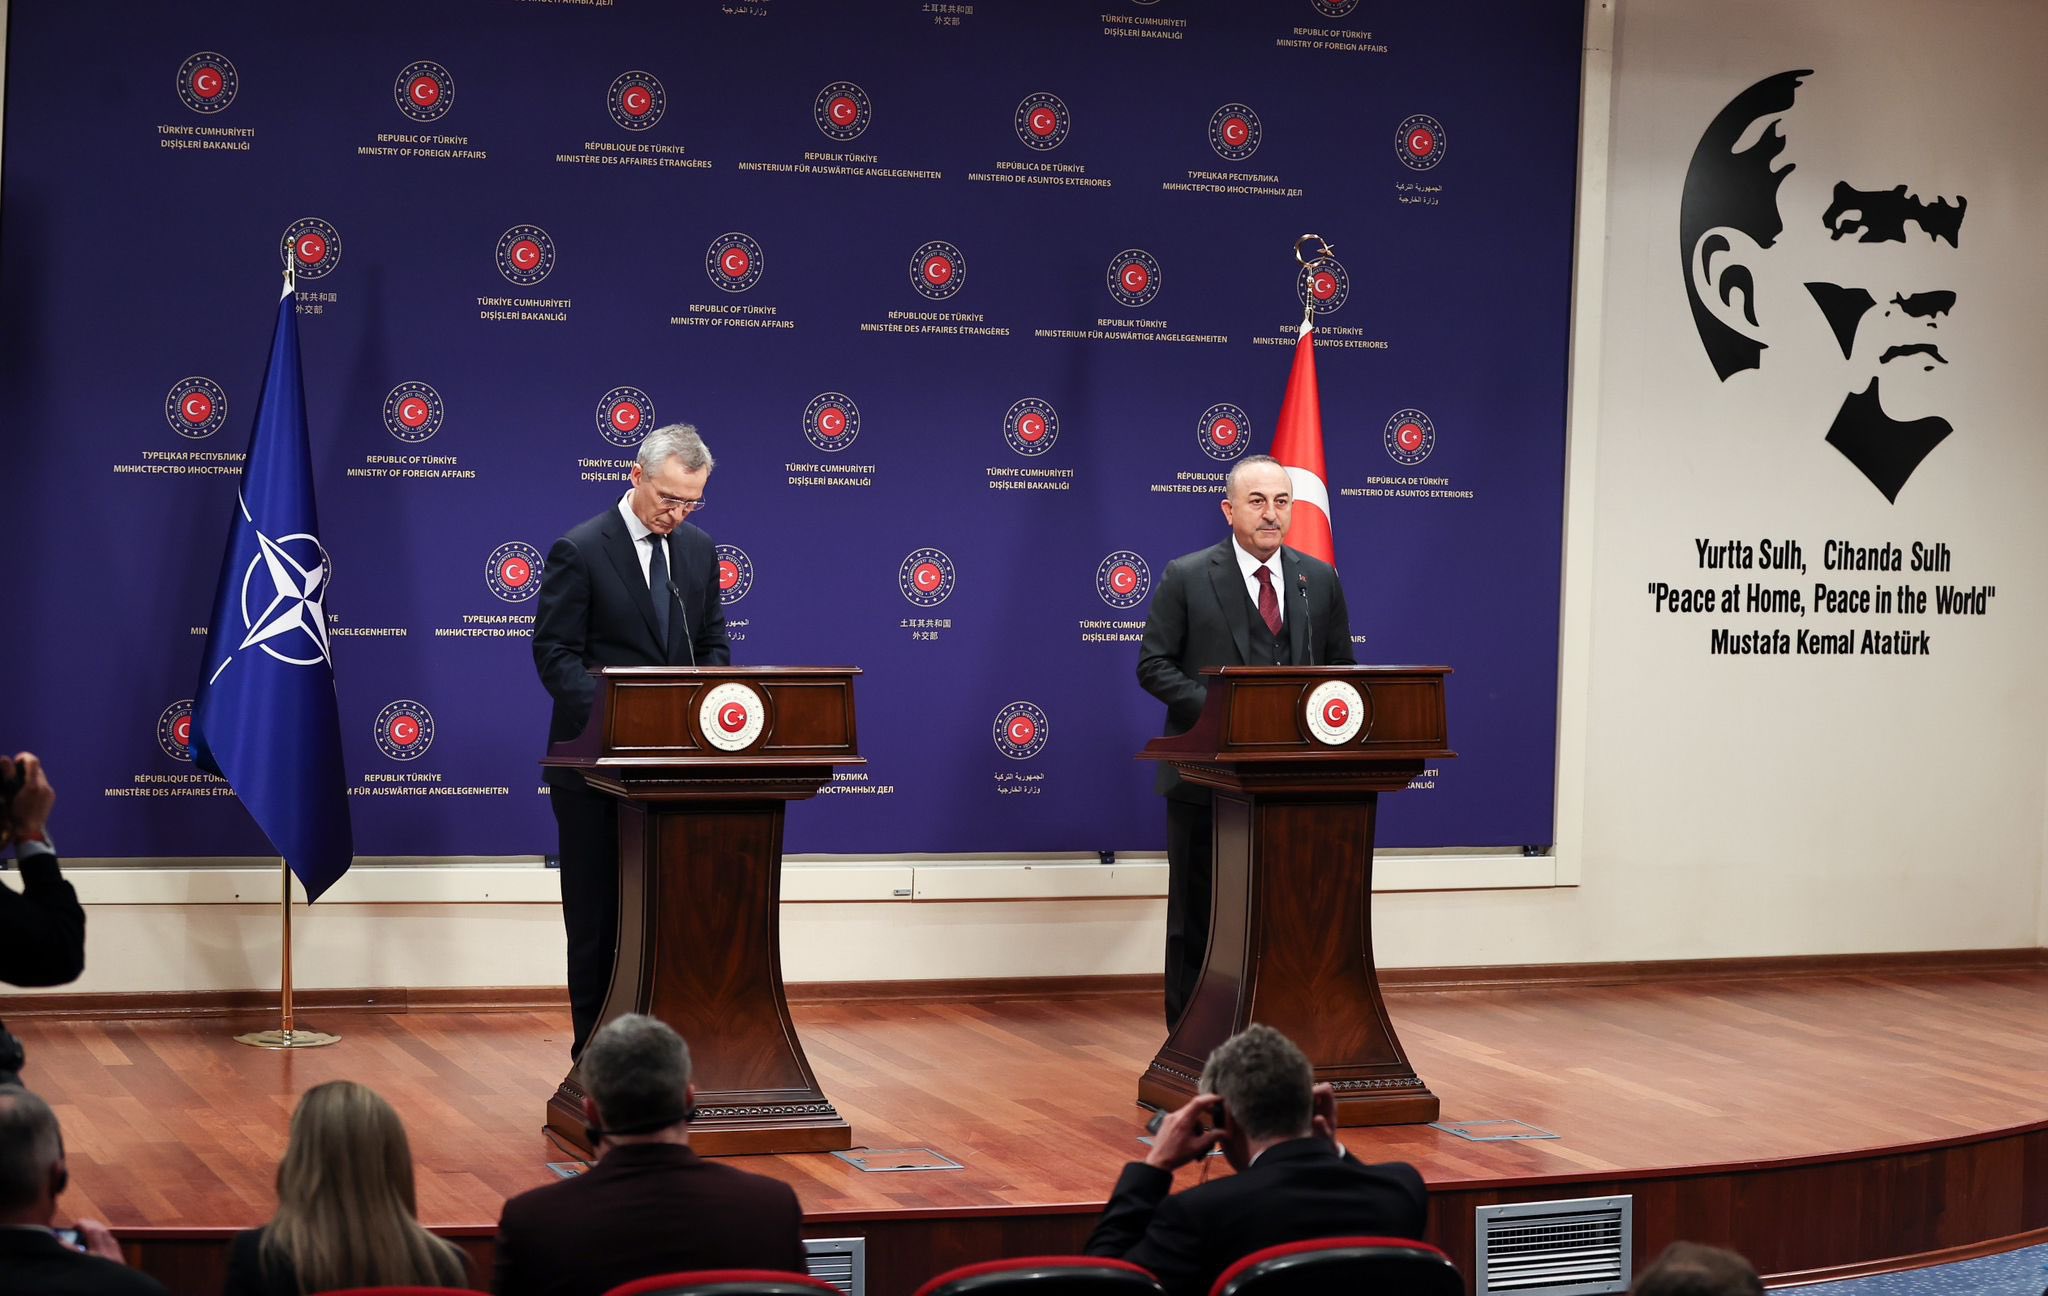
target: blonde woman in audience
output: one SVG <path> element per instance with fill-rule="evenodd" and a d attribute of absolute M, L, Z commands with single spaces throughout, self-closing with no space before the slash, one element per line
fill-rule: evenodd
<path fill-rule="evenodd" d="M 303 1095 L 292 1118 L 288 1145 L 277 1172 L 278 1209 L 269 1225 L 236 1236 L 224 1296 L 307 1296 L 340 1289 L 389 1285 L 466 1286 L 464 1257 L 453 1245 L 427 1232 L 417 1221 L 412 1160 L 404 1127 L 394 1109 L 369 1088 L 348 1080 L 321 1084 Z"/>

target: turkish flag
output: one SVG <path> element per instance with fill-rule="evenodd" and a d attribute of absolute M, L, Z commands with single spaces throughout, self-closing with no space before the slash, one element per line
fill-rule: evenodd
<path fill-rule="evenodd" d="M 1286 540 L 1293 548 L 1335 565 L 1317 379 L 1314 360 L 1312 324 L 1304 320 L 1294 354 L 1293 364 L 1275 430 L 1271 455 L 1289 471 L 1293 497 L 1292 524 Z"/>

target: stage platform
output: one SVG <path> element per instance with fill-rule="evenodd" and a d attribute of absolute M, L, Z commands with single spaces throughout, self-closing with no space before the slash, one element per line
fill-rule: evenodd
<path fill-rule="evenodd" d="M 1432 1188 L 1432 1235 L 1471 1275 L 1475 1205 L 1632 1194 L 1638 1263 L 1677 1236 L 1737 1246 L 1769 1274 L 1847 1265 L 1980 1242 L 2048 1225 L 2048 964 L 2032 952 L 1956 956 L 1387 975 L 1388 1004 L 1417 1071 L 1442 1099 L 1444 1121 L 1517 1120 L 1558 1138 L 1478 1144 L 1423 1125 L 1345 1131 L 1356 1156 L 1414 1162 Z M 0 1013 L 28 1045 L 28 1081 L 59 1110 L 73 1173 L 65 1211 L 110 1222 L 138 1262 L 179 1292 L 218 1292 L 228 1235 L 266 1220 L 294 1097 L 320 1080 L 348 1077 L 372 1084 L 400 1109 L 414 1142 L 421 1218 L 462 1242 L 484 1266 L 502 1199 L 552 1179 L 560 1154 L 541 1133 L 542 1107 L 566 1067 L 565 1009 L 435 1010 L 401 991 L 380 1008 L 305 1008 L 300 1023 L 341 1032 L 340 1046 L 285 1055 L 236 1045 L 235 1032 L 274 1023 L 274 1014 L 201 1015 L 190 1001 L 0 999 Z M 943 1267 L 998 1255 L 1077 1249 L 1124 1161 L 1143 1154 L 1136 1080 L 1163 1035 L 1157 990 L 1114 985 L 981 987 L 792 988 L 792 1012 L 818 1077 L 864 1147 L 929 1147 L 962 1169 L 872 1175 L 826 1153 L 742 1158 L 741 1165 L 794 1184 L 812 1236 L 867 1236 L 870 1294 L 898 1296 Z"/>

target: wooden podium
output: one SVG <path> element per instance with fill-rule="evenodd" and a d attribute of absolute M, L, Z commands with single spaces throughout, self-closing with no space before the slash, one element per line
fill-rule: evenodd
<path fill-rule="evenodd" d="M 620 935 L 610 987 L 597 1024 L 629 1012 L 649 1013 L 673 1026 L 690 1045 L 698 1102 L 691 1143 L 706 1155 L 845 1149 L 852 1132 L 817 1084 L 787 1010 L 779 956 L 779 882 L 786 803 L 814 795 L 837 767 L 862 765 L 856 738 L 852 668 L 635 668 L 594 670 L 598 690 L 589 724 L 578 737 L 552 745 L 543 765 L 577 769 L 593 788 L 619 798 Z M 573 1066 L 546 1107 L 546 1129 L 557 1141 L 588 1158 L 580 1074 Z"/>
<path fill-rule="evenodd" d="M 1437 1120 L 1440 1101 L 1414 1073 L 1384 1008 L 1376 973 L 1371 932 L 1372 858 L 1378 793 L 1404 788 L 1430 762 L 1456 756 L 1447 746 L 1444 667 L 1232 667 L 1205 669 L 1209 691 L 1203 714 L 1191 731 L 1149 742 L 1141 758 L 1171 761 L 1185 780 L 1214 790 L 1214 892 L 1204 966 L 1189 1004 L 1139 1082 L 1139 1101 L 1170 1110 L 1195 1096 L 1202 1067 L 1212 1048 L 1255 1021 L 1280 1029 L 1307 1052 L 1318 1080 L 1334 1085 L 1342 1125 L 1413 1123 Z"/>

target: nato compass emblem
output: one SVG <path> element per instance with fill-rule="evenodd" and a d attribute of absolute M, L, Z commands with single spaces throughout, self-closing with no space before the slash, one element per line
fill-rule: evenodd
<path fill-rule="evenodd" d="M 316 537 L 304 532 L 273 538 L 257 530 L 258 549 L 244 573 L 240 596 L 241 615 L 247 632 L 236 651 L 256 647 L 280 662 L 301 667 L 330 663 L 324 599 L 332 574 L 331 559 Z M 222 661 L 221 670 L 233 659 Z"/>
<path fill-rule="evenodd" d="M 177 88 L 180 99 L 192 111 L 203 114 L 213 114 L 223 111 L 232 104 L 238 91 L 239 81 L 235 67 L 226 57 L 218 53 L 207 51 L 193 54 L 180 65 L 177 80 Z"/>
<path fill-rule="evenodd" d="M 738 603 L 750 592 L 754 582 L 755 568 L 748 554 L 737 546 L 728 544 L 718 544 L 714 546 L 717 563 L 719 597 L 722 607 Z"/>
<path fill-rule="evenodd" d="M 516 603 L 528 601 L 539 592 L 543 560 L 539 551 L 531 545 L 517 541 L 510 541 L 500 545 L 490 553 L 486 567 L 486 583 L 492 594 L 505 601 Z"/>
<path fill-rule="evenodd" d="M 1443 125 L 1434 117 L 1424 114 L 1417 114 L 1404 119 L 1397 132 L 1397 154 L 1404 165 L 1413 171 L 1428 171 L 1441 164 L 1447 148 L 1447 138 Z"/>
<path fill-rule="evenodd" d="M 621 448 L 633 448 L 645 438 L 647 426 L 654 420 L 655 412 L 651 399 L 643 390 L 630 386 L 620 386 L 610 390 L 601 397 L 595 414 L 597 430 L 607 442 Z"/>
<path fill-rule="evenodd" d="M 852 82 L 840 81 L 829 84 L 819 91 L 814 102 L 814 119 L 819 129 L 829 138 L 843 142 L 855 139 L 867 129 L 872 119 L 872 103 L 864 90 Z"/>
<path fill-rule="evenodd" d="M 1208 124 L 1208 139 L 1213 150 L 1224 159 L 1235 162 L 1244 161 L 1256 153 L 1262 140 L 1262 126 L 1258 115 L 1249 106 L 1239 103 L 1228 103 L 1215 110 Z"/>
<path fill-rule="evenodd" d="M 1015 402 L 1005 413 L 1003 427 L 1005 441 L 1015 453 L 1028 457 L 1042 455 L 1053 447 L 1059 436 L 1059 419 L 1056 410 L 1049 402 L 1037 397 L 1026 397 Z"/>
<path fill-rule="evenodd" d="M 1025 97 L 1017 107 L 1014 117 L 1014 126 L 1020 142 L 1035 151 L 1049 151 L 1064 143 L 1070 132 L 1071 118 L 1068 108 L 1058 96 L 1047 92 L 1036 92 Z"/>
<path fill-rule="evenodd" d="M 399 441 L 413 445 L 428 440 L 440 430 L 445 419 L 445 406 L 438 392 L 425 382 L 408 381 L 398 384 L 388 393 L 383 406 L 383 421 L 388 432 Z"/>
<path fill-rule="evenodd" d="M 1107 285 L 1110 293 L 1120 304 L 1135 309 L 1149 304 L 1158 294 L 1161 284 L 1161 269 L 1157 260 L 1146 251 L 1134 248 L 1122 251 L 1113 258 L 1107 271 Z"/>
<path fill-rule="evenodd" d="M 392 701 L 379 712 L 373 725 L 373 736 L 380 751 L 389 758 L 398 761 L 413 761 L 424 755 L 431 747 L 435 734 L 435 723 L 431 712 L 419 702 L 408 699 Z"/>
<path fill-rule="evenodd" d="M 398 75 L 394 88 L 394 99 L 400 111 L 414 122 L 426 123 L 438 120 L 449 112 L 454 102 L 454 88 L 451 75 L 445 67 L 435 62 L 422 60 L 408 64 Z"/>
<path fill-rule="evenodd" d="M 829 390 L 814 397 L 806 406 L 802 420 L 804 435 L 815 448 L 828 453 L 843 451 L 854 443 L 860 432 L 860 413 L 856 404 L 844 393 Z"/>
<path fill-rule="evenodd" d="M 707 275 L 715 286 L 728 293 L 739 293 L 749 290 L 759 282 L 765 270 L 764 250 L 753 238 L 741 232 L 729 232 L 714 240 L 706 251 L 705 264 Z"/>
<path fill-rule="evenodd" d="M 913 550 L 902 562 L 899 569 L 899 588 L 908 601 L 919 607 L 933 607 L 945 601 L 956 588 L 956 572 L 953 562 L 943 551 L 930 547 Z"/>
<path fill-rule="evenodd" d="M 1133 551 L 1121 550 L 1107 555 L 1099 565 L 1096 574 L 1096 591 L 1106 604 L 1121 611 L 1138 606 L 1148 596 L 1151 580 L 1148 566 L 1142 556 Z"/>
<path fill-rule="evenodd" d="M 1312 6 L 1318 14 L 1328 18 L 1339 19 L 1349 16 L 1357 7 L 1361 0 L 1309 0 Z"/>
<path fill-rule="evenodd" d="M 614 123 L 627 130 L 642 131 L 650 129 L 659 123 L 666 111 L 666 94 L 661 82 L 649 72 L 635 70 L 623 73 L 611 83 L 607 97 L 608 111 Z"/>
<path fill-rule="evenodd" d="M 910 276 L 917 291 L 929 300 L 944 300 L 957 294 L 964 285 L 967 270 L 962 252 L 956 246 L 944 241 L 930 241 L 916 249 L 910 264 Z"/>
<path fill-rule="evenodd" d="M 172 429 L 182 436 L 194 440 L 204 439 L 219 431 L 226 421 L 228 405 L 224 390 L 209 378 L 192 376 L 181 380 L 170 389 L 165 400 L 165 415 Z"/>
<path fill-rule="evenodd" d="M 1003 755 L 1013 760 L 1026 760 L 1036 756 L 1045 747 L 1048 737 L 1048 724 L 1045 712 L 1035 704 L 1025 701 L 1016 701 L 1004 707 L 998 712 L 993 729 L 995 744 Z"/>
<path fill-rule="evenodd" d="M 1429 458 L 1436 445 L 1436 431 L 1430 418 L 1422 410 L 1410 408 L 1398 411 L 1389 418 L 1384 428 L 1383 441 L 1387 453 L 1395 462 L 1408 467 L 1417 466 Z"/>
<path fill-rule="evenodd" d="M 495 254 L 497 268 L 503 277 L 518 286 L 531 287 L 546 279 L 555 266 L 556 254 L 555 245 L 546 231 L 535 225 L 519 224 L 507 229 L 497 242 Z"/>
<path fill-rule="evenodd" d="M 334 226 L 320 218 L 303 218 L 288 225 L 281 242 L 281 251 L 290 258 L 298 279 L 317 279 L 325 277 L 337 267 L 341 254 L 341 240 Z"/>
<path fill-rule="evenodd" d="M 1334 313 L 1347 302 L 1350 285 L 1348 271 L 1335 257 L 1326 255 L 1315 258 L 1301 267 L 1297 274 L 1297 297 L 1306 305 L 1312 304 L 1318 315 Z"/>
<path fill-rule="evenodd" d="M 1241 407 L 1227 403 L 1218 403 L 1205 410 L 1198 425 L 1198 439 L 1204 453 L 1213 460 L 1231 462 L 1242 456 L 1249 446 L 1249 417 Z"/>
<path fill-rule="evenodd" d="M 156 728 L 157 741 L 165 754 L 175 760 L 190 762 L 193 758 L 191 745 L 193 699 L 182 699 L 172 703 L 160 714 Z"/>

